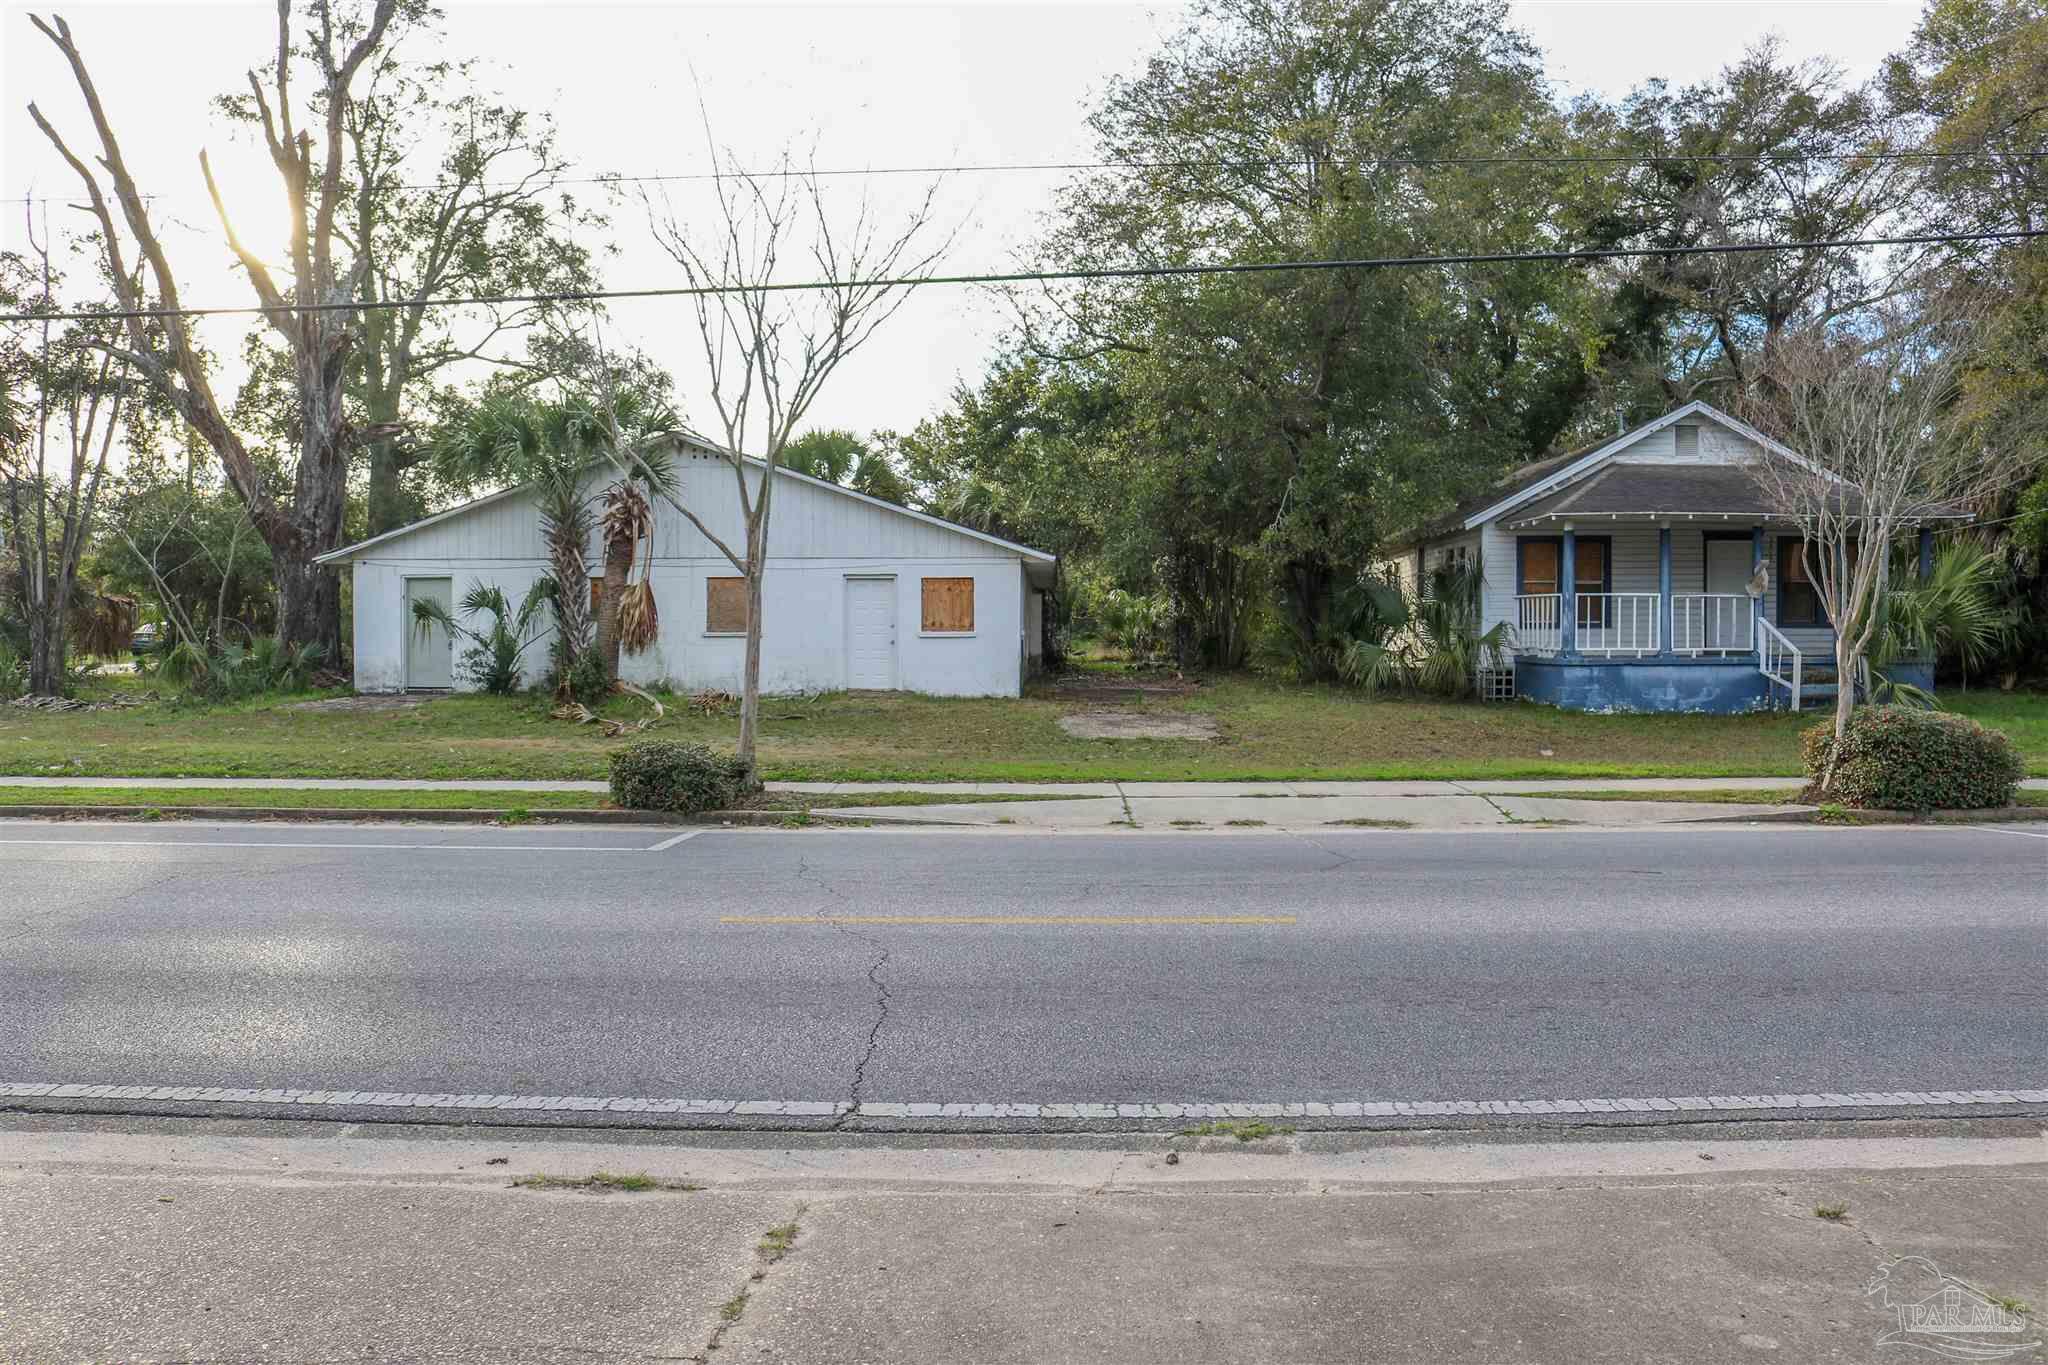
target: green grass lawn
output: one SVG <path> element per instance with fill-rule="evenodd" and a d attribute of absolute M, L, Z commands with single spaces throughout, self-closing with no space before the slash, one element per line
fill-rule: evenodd
<path fill-rule="evenodd" d="M 840 694 L 764 701 L 761 752 L 766 777 L 787 780 L 1203 780 L 1610 777 L 1799 775 L 1797 733 L 1817 717 L 1596 716 L 1529 705 L 1367 699 L 1342 689 L 1292 686 L 1245 674 L 1215 679 L 1188 695 L 1129 704 L 1161 713 L 1201 712 L 1216 720 L 1219 740 L 1086 740 L 1067 736 L 1056 723 L 1064 712 L 1101 707 L 1039 691 L 1020 699 L 947 699 L 885 694 Z M 349 713 L 305 711 L 277 698 L 209 707 L 159 703 L 101 712 L 43 713 L 0 707 L 0 774 L 58 775 L 488 778 L 603 778 L 606 753 L 626 740 L 606 740 L 594 726 L 552 720 L 543 700 L 456 695 L 405 709 Z M 2009 733 L 2035 775 L 2048 775 L 2048 695 L 1975 692 L 1946 697 L 1949 707 Z M 694 715 L 678 701 L 651 734 L 729 747 L 737 728 L 732 717 Z M 644 704 L 622 697 L 606 710 L 629 720 L 646 714 Z"/>

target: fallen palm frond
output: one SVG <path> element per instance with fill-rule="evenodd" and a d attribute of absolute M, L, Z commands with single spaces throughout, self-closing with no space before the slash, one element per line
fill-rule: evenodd
<path fill-rule="evenodd" d="M 665 707 L 654 695 L 632 684 L 621 682 L 614 685 L 618 690 L 646 701 L 654 709 L 654 715 L 631 723 L 621 720 L 600 716 L 582 703 L 570 702 L 555 706 L 550 713 L 552 718 L 571 721 L 577 724 L 597 723 L 605 737 L 618 737 L 647 730 L 665 717 Z"/>
<path fill-rule="evenodd" d="M 722 714 L 735 704 L 735 699 L 731 694 L 719 689 L 707 688 L 696 692 L 689 698 L 692 709 L 706 716 L 712 716 Z"/>

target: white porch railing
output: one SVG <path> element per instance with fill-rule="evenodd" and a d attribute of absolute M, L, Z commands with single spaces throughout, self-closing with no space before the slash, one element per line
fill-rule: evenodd
<path fill-rule="evenodd" d="M 1745 594 L 1686 594 L 1673 596 L 1672 648 L 1674 652 L 1683 655 L 1747 652 L 1755 648 L 1753 600 Z"/>
<path fill-rule="evenodd" d="M 1759 637 L 1757 651 L 1758 669 L 1766 678 L 1785 687 L 1789 691 L 1791 708 L 1795 713 L 1801 708 L 1803 677 L 1803 656 L 1796 646 L 1767 620 L 1758 620 Z"/>
<path fill-rule="evenodd" d="M 1660 595 L 1652 593 L 1577 593 L 1573 644 L 1578 653 L 1605 655 L 1626 654 L 1645 655 L 1659 652 Z"/>
<path fill-rule="evenodd" d="M 1559 652 L 1561 645 L 1561 594 L 1519 594 L 1516 599 L 1517 616 L 1513 646 L 1517 651 L 1531 654 Z"/>

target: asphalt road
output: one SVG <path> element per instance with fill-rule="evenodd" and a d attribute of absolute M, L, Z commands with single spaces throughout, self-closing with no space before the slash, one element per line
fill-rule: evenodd
<path fill-rule="evenodd" d="M 640 830 L 51 825 L 0 824 L 0 1081 L 840 1101 L 1277 1101 L 1504 1096 L 1654 1096 L 2040 1087 L 2048 1070 L 2048 837 L 2000 830 L 1889 828 L 1419 834 L 1022 836 L 951 833 L 710 831 L 687 839 Z M 902 918 L 1031 917 L 1032 923 L 903 923 Z"/>

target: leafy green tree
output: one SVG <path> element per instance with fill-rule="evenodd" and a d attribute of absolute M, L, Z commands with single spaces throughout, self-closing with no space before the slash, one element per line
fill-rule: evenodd
<path fill-rule="evenodd" d="M 483 304 L 463 309 L 426 307 L 424 299 L 582 292 L 598 287 L 591 241 L 609 227 L 604 214 L 579 202 L 563 181 L 568 172 L 551 115 L 518 108 L 484 86 L 477 63 L 415 60 L 405 50 L 432 37 L 442 14 L 420 0 L 409 0 L 393 35 L 367 63 L 344 109 L 340 210 L 363 299 L 390 306 L 362 312 L 347 375 L 350 419 L 361 437 L 365 534 L 379 534 L 426 513 L 434 495 L 431 428 L 463 406 L 461 385 L 482 376 L 495 389 L 524 389 L 558 372 L 544 329 L 563 305 Z M 288 356 L 259 337 L 252 339 L 251 382 L 239 406 L 243 417 L 279 430 L 290 422 Z M 248 94 L 230 94 L 215 103 L 232 121 L 260 125 L 262 111 Z"/>
<path fill-rule="evenodd" d="M 347 371 L 358 333 L 350 310 L 300 311 L 294 303 L 345 301 L 355 296 L 355 279 L 342 219 L 347 114 L 358 76 L 381 49 L 400 10 L 399 0 L 378 0 L 369 7 L 335 0 L 310 0 L 297 22 L 289 4 L 280 6 L 271 65 L 249 72 L 251 96 L 283 199 L 288 233 L 284 263 L 277 266 L 240 238 L 202 152 L 199 160 L 228 246 L 248 278 L 267 325 L 291 357 L 293 377 L 289 439 L 274 442 L 275 463 L 290 472 L 284 495 L 266 477 L 265 460 L 225 411 L 213 389 L 214 365 L 182 316 L 179 284 L 149 199 L 134 178 L 79 47 L 64 19 L 30 18 L 67 63 L 94 128 L 89 160 L 78 155 L 34 104 L 30 116 L 78 177 L 95 220 L 104 274 L 127 311 L 120 355 L 213 453 L 271 555 L 278 590 L 277 629 L 285 644 L 319 645 L 327 658 L 340 658 L 340 588 L 336 573 L 314 561 L 342 541 L 353 431 L 345 396 Z M 311 94 L 302 110 L 293 100 Z"/>
<path fill-rule="evenodd" d="M 117 328 L 109 321 L 17 325 L 0 334 L 0 615 L 21 621 L 26 666 L 22 682 L 29 694 L 50 695 L 63 691 L 74 620 L 84 625 L 92 616 L 80 570 L 88 550 L 114 441 L 123 426 L 124 407 L 136 401 L 138 385 L 130 381 L 129 368 L 106 348 Z M 63 279 L 52 262 L 50 247 L 31 222 L 27 252 L 0 252 L 0 308 L 31 313 L 60 311 Z"/>
<path fill-rule="evenodd" d="M 179 451 L 167 453 L 145 443 L 110 480 L 103 495 L 95 547 L 85 569 L 112 589 L 153 604 L 168 633 L 190 646 L 200 661 L 230 644 L 244 644 L 275 629 L 276 598 L 271 555 L 243 504 L 216 471 Z"/>
<path fill-rule="evenodd" d="M 1048 660 L 1059 660 L 1059 632 L 1068 625 L 1075 607 L 1071 590 L 1076 565 L 1114 561 L 1110 576 L 1140 592 L 1149 591 L 1157 544 L 1152 526 L 1130 512 L 1130 483 L 1122 475 L 1122 404 L 1101 363 L 1062 365 L 1024 354 L 999 360 L 979 387 L 957 387 L 950 406 L 891 442 L 912 494 L 906 501 L 932 514 L 1060 555 L 1059 576 L 1045 625 Z"/>
<path fill-rule="evenodd" d="M 1912 209 L 1923 230 L 1964 233 L 2037 230 L 2048 220 L 2048 162 L 2039 153 L 2048 142 L 2048 5 L 2038 0 L 1933 0 L 1910 42 L 1885 68 L 1885 87 L 1896 112 L 1931 154 L 1915 164 L 1918 195 Z M 2018 439 L 2039 446 L 2048 430 L 2048 245 L 2024 239 L 1955 244 L 1942 262 L 1945 279 L 1998 302 L 1986 317 L 1987 334 L 1977 362 L 1962 376 L 1960 403 L 1980 441 L 1995 445 Z M 1989 668 L 2007 684 L 2048 675 L 2048 479 L 1979 503 L 1988 527 L 1983 534 L 2004 565 L 1997 580 L 2002 612 L 2011 623 Z"/>
<path fill-rule="evenodd" d="M 1038 343 L 1052 356 L 1111 361 L 1125 403 L 1134 490 L 1161 517 L 1168 560 L 1161 577 L 1184 619 L 1196 602 L 1229 603 L 1269 581 L 1288 632 L 1305 658 L 1332 629 L 1336 594 L 1362 572 L 1385 535 L 1552 438 L 1561 423 L 1545 397 L 1556 376 L 1582 371 L 1592 300 L 1578 271 L 1508 263 L 1429 271 L 1339 269 L 1103 282 L 1076 292 Z M 1552 166 L 1497 163 L 1499 148 L 1563 147 L 1566 137 L 1532 48 L 1495 0 L 1397 0 L 1376 4 L 1283 0 L 1211 0 L 1137 76 L 1113 83 L 1091 120 L 1106 169 L 1069 189 L 1047 254 L 1079 266 L 1241 264 L 1549 247 L 1562 173 Z M 1215 664 L 1242 659 L 1247 635 L 1234 612 L 1183 633 L 1183 650 Z"/>
<path fill-rule="evenodd" d="M 1574 106 L 1570 125 L 1580 155 L 1608 160 L 1589 163 L 1563 217 L 1575 236 L 1590 246 L 1691 247 L 1743 242 L 1796 243 L 1871 235 L 1910 195 L 1910 164 L 1885 154 L 1900 150 L 1900 134 L 1876 90 L 1849 82 L 1832 61 L 1789 59 L 1778 39 L 1765 39 L 1711 80 L 1676 89 L 1651 80 L 1614 105 L 1588 98 Z M 1600 268 L 1596 273 L 1637 327 L 1617 329 L 1605 363 L 1626 420 L 1640 420 L 1695 397 L 1726 402 L 1747 385 L 1768 381 L 1775 348 L 1793 330 L 1833 326 L 1888 296 L 1912 278 L 1923 257 L 1908 253 L 1882 259 L 1852 248 L 1813 248 L 1733 255 L 1656 256 Z"/>

